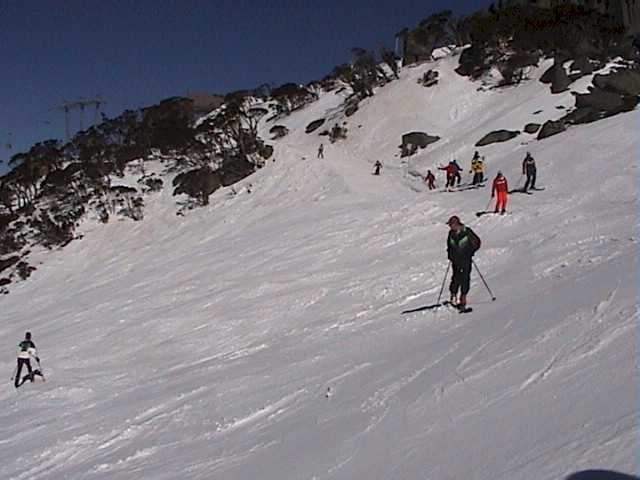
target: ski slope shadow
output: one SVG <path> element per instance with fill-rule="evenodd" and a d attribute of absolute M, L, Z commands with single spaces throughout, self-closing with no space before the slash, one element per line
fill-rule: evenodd
<path fill-rule="evenodd" d="M 572 474 L 564 480 L 639 480 L 638 477 L 612 471 L 598 470 L 586 470 L 588 471 L 583 471 Z"/>

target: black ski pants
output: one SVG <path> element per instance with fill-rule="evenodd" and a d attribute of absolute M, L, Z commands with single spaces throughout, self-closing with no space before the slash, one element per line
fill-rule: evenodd
<path fill-rule="evenodd" d="M 29 359 L 18 358 L 17 361 L 17 372 L 16 372 L 14 385 L 17 389 L 22 383 L 21 378 L 21 374 L 23 366 L 26 366 L 28 371 L 29 377 L 32 377 L 33 373 L 30 361 Z"/>
<path fill-rule="evenodd" d="M 526 173 L 527 179 L 526 177 L 526 182 L 524 188 L 525 192 L 526 191 L 530 188 L 535 189 L 536 177 L 536 170 L 531 170 L 533 171 L 527 171 Z"/>
<path fill-rule="evenodd" d="M 484 177 L 483 172 L 477 172 L 474 174 L 473 181 L 473 185 L 477 185 L 483 182 L 484 181 Z"/>
<path fill-rule="evenodd" d="M 456 176 L 454 175 L 447 175 L 446 189 L 447 188 L 453 187 L 455 186 Z"/>
<path fill-rule="evenodd" d="M 467 295 L 470 289 L 470 276 L 472 268 L 472 259 L 464 260 L 460 262 L 452 262 L 452 277 L 450 285 L 450 293 L 453 295 L 457 295 L 459 290 L 462 295 Z"/>

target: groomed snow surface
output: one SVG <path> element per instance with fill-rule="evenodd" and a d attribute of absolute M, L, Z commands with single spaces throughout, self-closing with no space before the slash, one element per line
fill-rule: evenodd
<path fill-rule="evenodd" d="M 455 157 L 467 169 L 477 140 L 494 129 L 522 129 L 526 123 L 559 118 L 573 102 L 570 93 L 553 96 L 535 78 L 516 88 L 486 91 L 452 72 L 458 59 L 451 57 L 403 71 L 401 79 L 382 88 L 348 121 L 349 139 L 333 145 L 303 127 L 340 103 L 332 92 L 282 122 L 293 131 L 275 144 L 275 160 L 246 181 L 236 197 L 224 189 L 211 196 L 211 206 L 179 216 L 169 189 L 148 199 L 144 222 L 119 221 L 103 226 L 86 223 L 83 239 L 48 255 L 33 277 L 1 299 L 4 348 L 0 368 L 8 377 L 0 392 L 0 478 L 7 480 L 66 479 L 400 479 L 557 480 L 591 467 L 633 473 L 636 435 L 635 352 L 637 218 L 635 212 L 637 111 L 578 128 L 540 142 L 528 135 L 482 149 L 491 179 L 500 168 L 515 188 L 527 149 L 538 159 L 540 193 L 511 195 L 508 216 L 474 216 L 489 202 L 490 188 L 457 192 L 428 192 L 409 172 L 424 172 Z M 446 268 L 446 218 L 456 212 L 482 237 L 483 245 L 475 260 L 498 298 L 493 303 L 474 272 L 470 300 L 475 312 L 464 316 L 447 309 L 401 314 L 435 302 Z M 15 364 L 14 347 L 27 329 L 33 331 L 48 382 L 27 384 L 16 392 L 8 380 Z M 413 130 L 441 136 L 442 140 L 406 161 L 398 156 L 401 135 Z M 415 82 L 429 67 L 440 71 L 441 83 L 429 90 Z M 375 160 L 384 162 L 383 176 L 371 176 Z M 325 141 L 325 160 L 315 159 L 319 142 Z"/>

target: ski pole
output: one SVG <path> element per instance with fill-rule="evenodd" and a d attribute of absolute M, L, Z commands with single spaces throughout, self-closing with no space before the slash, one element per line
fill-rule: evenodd
<path fill-rule="evenodd" d="M 449 262 L 446 269 L 445 276 L 443 280 L 440 292 L 436 304 L 440 305 L 441 298 L 445 287 L 447 276 L 448 278 L 448 273 L 451 266 L 451 262 Z"/>
<path fill-rule="evenodd" d="M 476 263 L 472 259 L 472 262 L 483 283 L 492 298 L 492 302 L 496 300 L 496 298 L 492 292 L 485 279 L 481 272 Z"/>

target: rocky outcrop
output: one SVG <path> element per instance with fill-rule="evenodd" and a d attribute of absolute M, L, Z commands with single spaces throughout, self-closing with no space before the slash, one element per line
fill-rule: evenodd
<path fill-rule="evenodd" d="M 538 132 L 541 126 L 540 124 L 536 123 L 528 123 L 524 128 L 525 133 L 530 134 L 534 134 Z"/>
<path fill-rule="evenodd" d="M 351 96 L 345 103 L 345 108 L 344 112 L 347 117 L 349 117 L 355 114 L 359 109 L 359 98 L 356 96 Z"/>
<path fill-rule="evenodd" d="M 194 169 L 180 174 L 174 178 L 173 182 L 174 190 L 173 195 L 186 194 L 195 199 L 199 200 L 202 205 L 208 205 L 210 195 L 222 186 L 222 180 L 219 173 L 213 171 L 208 167 L 201 167 L 203 168 Z"/>
<path fill-rule="evenodd" d="M 256 166 L 245 157 L 241 156 L 236 156 L 234 157 L 230 157 L 224 161 L 215 173 L 219 175 L 222 186 L 226 187 L 236 183 L 252 174 L 256 171 Z"/>
<path fill-rule="evenodd" d="M 518 131 L 498 130 L 500 131 L 495 131 L 488 134 L 480 140 L 475 144 L 476 147 L 480 147 L 488 145 L 495 143 L 499 143 L 508 141 L 520 135 L 520 132 Z"/>
<path fill-rule="evenodd" d="M 427 146 L 440 140 L 440 136 L 433 136 L 423 132 L 410 132 L 402 136 L 401 152 L 401 156 L 404 157 L 413 155 L 418 149 L 426 148 Z"/>
<path fill-rule="evenodd" d="M 1 272 L 14 265 L 20 260 L 20 257 L 16 255 L 9 257 L 5 259 L 0 259 L 0 272 Z"/>
<path fill-rule="evenodd" d="M 312 133 L 325 123 L 325 119 L 319 119 L 314 121 L 307 125 L 305 132 L 308 134 Z"/>
<path fill-rule="evenodd" d="M 273 146 L 269 145 L 263 145 L 259 148 L 258 153 L 262 159 L 267 160 L 271 158 L 273 156 L 274 150 Z"/>
<path fill-rule="evenodd" d="M 594 86 L 589 87 L 589 93 L 575 94 L 575 109 L 564 117 L 562 121 L 567 124 L 580 124 L 589 123 L 635 109 L 639 103 L 640 87 L 640 71 L 628 69 L 614 72 L 607 75 L 595 75 L 593 81 Z"/>
<path fill-rule="evenodd" d="M 272 136 L 272 140 L 282 138 L 288 134 L 289 133 L 289 129 L 285 126 L 281 125 L 274 125 L 269 131 L 269 132 Z"/>
<path fill-rule="evenodd" d="M 636 96 L 640 95 L 640 71 L 638 70 L 625 69 L 606 75 L 595 75 L 593 79 L 593 84 L 596 88 L 621 95 Z"/>
<path fill-rule="evenodd" d="M 571 80 L 567 74 L 561 61 L 556 59 L 553 64 L 542 76 L 539 80 L 543 83 L 551 85 L 551 92 L 554 94 L 560 93 L 566 91 L 571 83 Z"/>
<path fill-rule="evenodd" d="M 571 65 L 570 70 L 579 72 L 582 75 L 592 74 L 594 70 L 594 66 L 586 55 L 583 55 L 574 60 Z"/>
<path fill-rule="evenodd" d="M 547 121 L 542 127 L 538 135 L 537 139 L 540 140 L 547 138 L 565 131 L 567 127 L 563 121 Z"/>
<path fill-rule="evenodd" d="M 439 79 L 439 72 L 432 70 L 428 70 L 418 81 L 418 83 L 425 87 L 430 87 L 434 86 L 438 83 Z"/>

